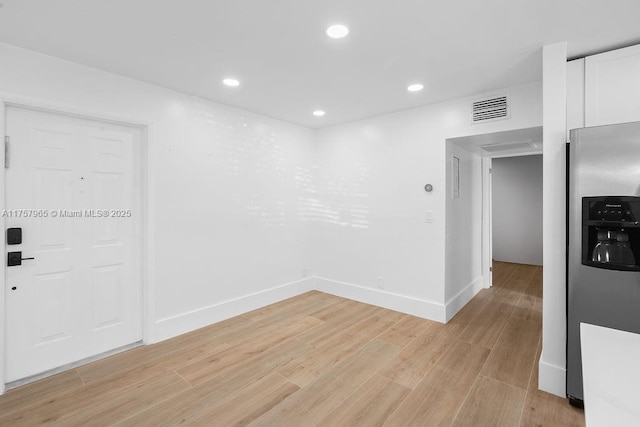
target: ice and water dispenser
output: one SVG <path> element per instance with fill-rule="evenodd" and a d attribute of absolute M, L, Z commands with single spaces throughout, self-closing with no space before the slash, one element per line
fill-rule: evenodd
<path fill-rule="evenodd" d="M 614 270 L 633 271 L 640 271 L 640 197 L 582 197 L 582 264 L 590 266 Z"/>

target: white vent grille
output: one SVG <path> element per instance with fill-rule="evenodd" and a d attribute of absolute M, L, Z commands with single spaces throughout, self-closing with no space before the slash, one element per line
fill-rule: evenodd
<path fill-rule="evenodd" d="M 472 123 L 484 122 L 510 118 L 509 97 L 506 95 L 502 96 L 479 100 L 472 103 Z"/>

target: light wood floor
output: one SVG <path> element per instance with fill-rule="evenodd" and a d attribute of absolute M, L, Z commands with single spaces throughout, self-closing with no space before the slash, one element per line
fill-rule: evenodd
<path fill-rule="evenodd" d="M 541 320 L 541 268 L 516 264 L 494 263 L 494 288 L 481 291 L 452 321 L 445 325 L 317 292 L 311 292 L 158 344 L 142 347 L 12 390 L 0 397 L 0 425 L 99 425 L 150 426 L 185 424 L 208 426 L 254 425 L 259 426 L 376 426 L 438 425 L 475 426 L 584 426 L 583 412 L 570 407 L 565 400 L 537 390 L 537 362 L 540 352 Z"/>

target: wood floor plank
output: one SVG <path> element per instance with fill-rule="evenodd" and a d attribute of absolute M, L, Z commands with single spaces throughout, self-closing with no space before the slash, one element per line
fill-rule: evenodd
<path fill-rule="evenodd" d="M 373 341 L 360 351 L 337 365 L 320 377 L 312 384 L 300 390 L 256 420 L 250 425 L 261 426 L 288 425 L 316 425 L 331 411 L 335 408 L 347 397 L 372 376 L 375 371 L 385 363 L 399 351 L 398 347 L 379 341 Z"/>
<path fill-rule="evenodd" d="M 81 378 L 76 369 L 73 369 L 68 371 L 60 373 L 48 378 L 28 384 L 6 392 L 3 396 L 0 396 L 0 413 L 4 417 L 17 411 L 21 411 L 28 407 L 56 397 L 61 393 L 69 392 L 82 387 L 83 383 Z"/>
<path fill-rule="evenodd" d="M 482 347 L 457 340 L 425 377 L 408 396 L 396 411 L 390 416 L 385 425 L 392 426 L 447 426 L 451 424 L 489 354 L 490 350 Z"/>
<path fill-rule="evenodd" d="M 585 427 L 585 420 L 584 411 L 571 406 L 566 399 L 550 394 L 540 390 L 533 390 L 527 399 L 520 426 L 525 427 L 553 426 L 574 427 Z"/>
<path fill-rule="evenodd" d="M 272 331 L 266 335 L 260 335 L 233 347 L 227 348 L 215 353 L 211 353 L 205 357 L 177 370 L 177 372 L 191 384 L 194 385 L 201 383 L 227 369 L 266 351 L 271 348 L 294 337 L 318 324 L 323 322 L 315 318 L 310 317 L 306 317 L 295 322 L 292 322 L 278 331 Z"/>
<path fill-rule="evenodd" d="M 313 351 L 292 361 L 288 364 L 282 367 L 278 372 L 290 381 L 301 387 L 307 386 L 327 371 L 371 341 L 371 337 L 364 335 L 354 335 L 346 333 L 342 333 L 334 336 L 332 340 L 328 341 L 321 347 L 315 347 Z"/>
<path fill-rule="evenodd" d="M 540 298 L 544 297 L 543 296 L 543 271 L 542 267 L 537 267 L 537 268 L 528 286 L 525 291 L 526 294 Z"/>
<path fill-rule="evenodd" d="M 538 364 L 542 348 L 540 339 L 537 353 L 536 362 L 532 368 L 531 380 L 528 389 L 521 421 L 519 425 L 523 427 L 557 426 L 578 427 L 585 427 L 585 422 L 584 411 L 574 407 L 569 404 L 567 399 L 556 396 L 540 390 L 538 390 Z"/>
<path fill-rule="evenodd" d="M 253 311 L 242 315 L 243 317 L 259 323 L 269 318 L 298 317 L 304 317 L 312 313 L 342 301 L 344 299 L 316 291 L 310 291 L 295 298 L 291 298 Z"/>
<path fill-rule="evenodd" d="M 496 301 L 493 301 L 486 305 L 479 315 L 471 322 L 467 326 L 461 335 L 460 340 L 473 344 L 480 345 L 487 348 L 492 349 L 499 337 L 503 329 L 513 310 L 513 306 L 509 304 Z"/>
<path fill-rule="evenodd" d="M 379 307 L 376 307 L 376 311 L 373 314 L 379 317 L 392 322 L 396 323 L 405 318 L 410 317 L 415 317 L 403 313 Z"/>
<path fill-rule="evenodd" d="M 283 329 L 291 327 L 304 319 L 304 323 L 311 323 L 315 326 L 323 322 L 317 322 L 318 319 L 309 316 L 289 317 L 270 316 L 260 321 L 249 321 L 249 325 L 243 325 L 234 330 L 217 335 L 215 338 L 227 343 L 231 346 L 241 345 L 248 341 L 271 335 L 277 333 Z"/>
<path fill-rule="evenodd" d="M 464 404 L 455 419 L 453 425 L 457 427 L 470 426 L 484 427 L 507 426 L 517 426 L 520 420 L 521 415 L 526 393 L 525 391 L 516 387 L 501 383 L 483 376 L 479 376 Z"/>
<path fill-rule="evenodd" d="M 110 425 L 148 408 L 177 394 L 189 388 L 189 384 L 174 372 L 169 372 L 144 383 L 139 383 L 136 387 L 114 395 L 110 398 L 90 404 L 73 412 L 63 415 L 60 419 L 60 424 L 67 426 L 92 426 Z"/>
<path fill-rule="evenodd" d="M 89 382 L 112 374 L 119 366 L 128 366 L 133 367 L 153 359 L 160 358 L 165 354 L 170 353 L 173 349 L 178 347 L 168 342 L 156 344 L 139 346 L 103 359 L 98 360 L 76 368 L 81 377 L 85 377 Z"/>
<path fill-rule="evenodd" d="M 517 303 L 512 314 L 515 317 L 521 318 L 521 319 L 533 321 L 542 325 L 542 298 L 530 295 L 523 294 Z"/>
<path fill-rule="evenodd" d="M 372 338 L 377 337 L 391 328 L 396 323 L 376 315 L 372 315 L 356 323 L 350 327 L 346 327 L 346 333 L 352 335 L 361 335 Z"/>
<path fill-rule="evenodd" d="M 540 325 L 536 322 L 510 317 L 502 333 L 482 371 L 482 375 L 526 390 L 529 382 L 531 370 L 536 356 L 536 351 L 541 332 Z"/>
<path fill-rule="evenodd" d="M 381 340 L 402 348 L 408 344 L 420 334 L 426 328 L 429 323 L 434 322 L 429 320 L 423 319 L 413 316 L 405 315 L 405 317 L 399 321 L 386 332 L 377 338 Z"/>
<path fill-rule="evenodd" d="M 500 286 L 502 287 L 520 292 L 524 292 L 529 284 L 536 271 L 539 267 L 533 265 L 515 264 L 515 267 L 511 273 L 508 277 Z"/>
<path fill-rule="evenodd" d="M 492 289 L 483 289 L 478 292 L 474 298 L 470 301 L 456 314 L 452 320 L 461 323 L 471 323 L 493 299 L 493 295 Z"/>
<path fill-rule="evenodd" d="M 431 369 L 458 337 L 466 325 L 462 324 L 456 324 L 450 323 L 446 328 L 433 330 L 428 328 L 401 350 L 401 352 L 381 369 L 380 374 L 410 389 L 414 389 L 417 385 Z"/>
<path fill-rule="evenodd" d="M 172 371 L 189 364 L 207 357 L 212 354 L 218 354 L 230 348 L 227 343 L 214 341 L 212 342 L 204 342 L 199 346 L 192 345 L 179 352 L 171 352 L 164 357 L 154 358 L 145 363 L 133 365 L 124 365 L 119 369 L 114 369 L 111 375 L 104 375 L 98 378 L 89 377 L 84 383 L 88 385 L 96 385 L 102 383 L 120 383 L 133 382 L 140 378 L 149 378 L 170 371 Z"/>
<path fill-rule="evenodd" d="M 186 424 L 206 414 L 210 409 L 221 405 L 233 399 L 247 387 L 278 369 L 298 357 L 313 349 L 310 345 L 294 340 L 290 340 L 236 366 L 236 368 L 224 371 L 208 380 L 181 393 L 166 401 L 151 407 L 125 420 L 117 425 L 130 426 L 156 426 Z"/>
<path fill-rule="evenodd" d="M 316 315 L 310 314 L 311 317 L 315 317 L 325 321 L 323 323 L 299 335 L 297 339 L 315 346 L 323 344 L 323 341 L 330 340 L 332 336 L 352 326 L 356 323 L 372 316 L 376 308 L 372 306 L 347 300 L 347 304 L 340 305 L 338 312 L 334 313 L 333 317 L 328 315 Z"/>
<path fill-rule="evenodd" d="M 344 300 L 344 299 L 337 304 L 317 310 L 309 314 L 309 316 L 315 317 L 321 320 L 326 321 L 336 319 L 339 315 L 342 320 L 345 315 L 351 310 L 357 310 L 365 308 L 368 305 L 362 304 L 352 300 Z"/>
<path fill-rule="evenodd" d="M 279 372 L 291 381 L 302 387 L 314 380 L 349 355 L 353 353 L 396 323 L 377 316 L 368 317 L 342 332 L 324 335 L 313 340 L 315 351 L 295 360 L 290 364 L 282 368 Z"/>
<path fill-rule="evenodd" d="M 509 277 L 509 279 L 524 279 L 528 282 L 535 273 L 540 267 L 536 265 L 530 264 L 514 264 L 516 267 L 512 273 Z"/>
<path fill-rule="evenodd" d="M 321 422 L 319 426 L 331 427 L 336 426 L 382 426 L 384 422 L 402 402 L 411 390 L 402 386 L 380 375 L 376 374 L 372 377 L 345 400 L 325 418 Z"/>
<path fill-rule="evenodd" d="M 259 321 L 272 316 L 278 316 L 286 312 L 291 308 L 298 308 L 305 307 L 310 304 L 313 304 L 317 297 L 322 295 L 321 293 L 314 291 L 310 291 L 299 295 L 294 298 L 291 298 L 276 302 L 272 304 L 252 310 L 241 315 L 242 318 L 249 319 L 255 321 Z M 316 311 L 321 307 L 312 309 L 312 311 Z"/>
<path fill-rule="evenodd" d="M 542 267 L 537 267 L 535 272 L 525 290 L 522 292 L 521 297 L 514 308 L 513 316 L 542 323 Z"/>
<path fill-rule="evenodd" d="M 493 286 L 500 286 L 504 284 L 515 268 L 517 264 L 510 263 L 506 263 L 497 261 L 493 261 Z"/>
<path fill-rule="evenodd" d="M 195 419 L 191 420 L 190 425 L 206 427 L 216 425 L 228 427 L 235 426 L 245 426 L 261 416 L 294 393 L 300 388 L 277 374 L 271 374 L 242 390 L 236 397 L 225 403 L 205 413 L 201 416 Z"/>
<path fill-rule="evenodd" d="M 101 415 L 111 419 L 116 419 L 120 414 L 123 418 L 131 412 L 138 412 L 151 404 L 155 400 L 164 399 L 189 387 L 187 383 L 174 373 L 169 373 L 164 375 L 154 377 L 141 382 L 118 386 L 83 387 L 43 402 L 24 411 L 16 412 L 8 416 L 4 415 L 0 416 L 0 425 L 36 425 L 54 423 L 65 425 L 74 425 L 74 419 L 80 420 L 75 425 L 86 425 L 86 421 L 82 422 L 93 415 L 97 417 Z M 124 405 L 127 401 L 133 401 L 132 405 Z M 151 401 L 147 400 L 147 396 L 151 396 Z M 160 391 L 160 396 L 155 392 Z"/>
<path fill-rule="evenodd" d="M 185 349 L 194 349 L 202 346 L 204 341 L 221 341 L 220 336 L 226 334 L 241 333 L 243 327 L 248 328 L 254 327 L 251 321 L 238 316 L 180 336 L 160 343 L 138 347 L 118 354 L 77 368 L 78 372 L 86 384 L 107 377 L 112 377 L 114 372 L 124 367 L 131 369 L 143 365 L 147 365 L 152 361 L 185 351 Z"/>

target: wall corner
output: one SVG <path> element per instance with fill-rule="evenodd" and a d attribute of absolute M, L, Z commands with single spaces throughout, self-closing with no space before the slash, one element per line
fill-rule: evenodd
<path fill-rule="evenodd" d="M 543 320 L 542 343 L 543 355 L 539 367 L 539 388 L 562 396 L 564 379 L 560 379 L 566 367 L 566 286 L 565 282 L 566 266 L 566 211 L 566 145 L 567 109 L 567 43 L 563 42 L 543 47 L 543 267 Z"/>

